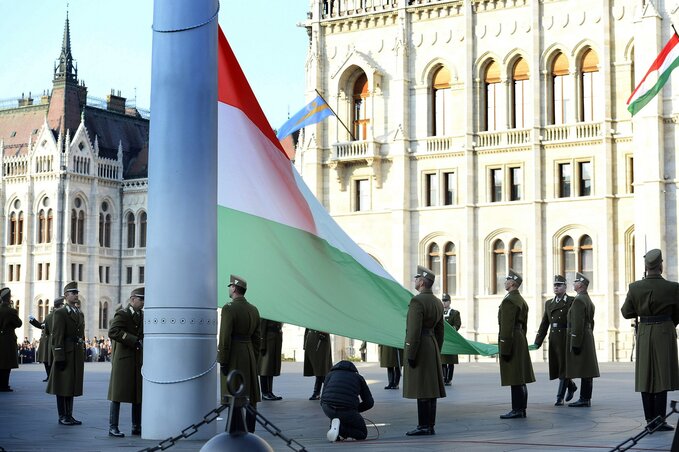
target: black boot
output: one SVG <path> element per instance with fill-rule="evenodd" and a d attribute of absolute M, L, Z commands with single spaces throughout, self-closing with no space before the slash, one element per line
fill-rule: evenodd
<path fill-rule="evenodd" d="M 46 373 L 46 377 L 43 381 L 43 382 L 47 382 L 49 377 L 50 369 L 50 364 L 46 362 L 44 364 L 43 362 Z"/>
<path fill-rule="evenodd" d="M 312 394 L 309 400 L 319 400 L 324 379 L 324 377 L 320 376 L 316 376 L 315 379 L 314 389 Z"/>
<path fill-rule="evenodd" d="M 655 417 L 660 417 L 664 419 L 666 414 L 667 398 L 667 391 L 663 391 L 658 393 L 653 394 L 654 398 Z M 660 431 L 671 431 L 675 429 L 664 420 L 661 425 L 655 430 Z"/>
<path fill-rule="evenodd" d="M 271 400 L 282 400 L 282 396 L 278 396 L 273 393 L 273 381 L 274 377 L 273 376 L 269 376 L 267 377 L 268 381 L 268 385 L 269 395 L 272 397 Z"/>
<path fill-rule="evenodd" d="M 512 385 L 511 390 L 512 410 L 504 415 L 500 415 L 500 419 L 509 419 L 524 418 L 526 417 L 525 410 L 523 407 L 524 395 L 522 385 Z"/>
<path fill-rule="evenodd" d="M 134 404 L 133 402 L 132 407 L 131 415 L 132 419 L 132 429 L 131 434 L 135 436 L 141 436 L 142 404 L 140 403 Z"/>
<path fill-rule="evenodd" d="M 435 432 L 434 427 L 436 418 L 437 400 L 436 398 L 432 398 L 434 399 L 429 399 L 429 412 L 428 421 L 430 433 L 429 434 L 434 436 Z"/>
<path fill-rule="evenodd" d="M 577 401 L 568 405 L 570 407 L 591 407 L 591 399 L 593 388 L 593 378 L 581 378 L 581 388 L 580 399 Z"/>
<path fill-rule="evenodd" d="M 57 406 L 59 419 L 59 424 L 66 425 L 73 425 L 69 422 L 71 421 L 65 422 L 67 421 L 66 416 L 65 401 L 63 396 L 56 395 Z"/>
<path fill-rule="evenodd" d="M 120 402 L 116 402 L 112 401 L 110 404 L 109 425 L 109 436 L 116 437 L 124 437 L 125 435 L 119 430 L 118 426 L 119 420 Z"/>
<path fill-rule="evenodd" d="M 528 385 L 525 384 L 521 385 L 522 395 L 522 403 L 521 408 L 524 419 L 526 416 L 528 393 L 527 386 Z"/>
<path fill-rule="evenodd" d="M 388 385 L 383 388 L 385 389 L 391 389 L 393 388 L 394 376 L 394 368 L 390 367 L 387 368 L 388 381 Z"/>
<path fill-rule="evenodd" d="M 567 385 L 567 391 L 565 399 L 566 402 L 569 402 L 573 397 L 578 388 L 576 384 L 574 383 L 572 379 L 566 379 Z"/>
<path fill-rule="evenodd" d="M 655 416 L 654 400 L 655 402 L 654 394 L 645 392 L 642 392 L 641 395 L 645 418 L 647 424 L 652 421 Z"/>
<path fill-rule="evenodd" d="M 407 436 L 416 436 L 431 435 L 435 433 L 429 428 L 430 405 L 430 399 L 417 399 L 418 417 L 418 424 L 417 428 L 406 433 Z"/>
<path fill-rule="evenodd" d="M 59 422 L 60 424 L 65 425 L 80 425 L 83 423 L 77 420 L 72 416 L 73 408 L 73 396 L 65 396 L 62 397 L 64 409 L 64 414 L 63 418 Z"/>
<path fill-rule="evenodd" d="M 455 365 L 454 364 L 450 364 L 449 366 L 448 383 L 449 386 L 452 386 L 452 382 L 454 374 Z"/>
<path fill-rule="evenodd" d="M 271 390 L 269 386 L 269 381 L 268 377 L 264 376 L 260 376 L 260 383 L 262 396 L 262 400 L 275 400 L 271 394 Z"/>
<path fill-rule="evenodd" d="M 555 406 L 560 406 L 564 405 L 564 395 L 565 395 L 568 384 L 566 379 L 559 379 L 559 384 Z"/>
<path fill-rule="evenodd" d="M 400 366 L 397 366 L 393 368 L 394 373 L 394 377 L 393 384 L 391 389 L 398 390 L 401 377 L 401 370 Z"/>

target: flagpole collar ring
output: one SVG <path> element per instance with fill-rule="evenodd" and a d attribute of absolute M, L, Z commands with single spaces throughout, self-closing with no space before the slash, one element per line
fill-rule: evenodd
<path fill-rule="evenodd" d="M 218 15 L 220 8 L 220 3 L 218 2 L 217 8 L 214 14 L 207 20 L 201 23 L 181 28 L 173 29 L 158 29 L 152 25 L 152 31 L 160 33 L 170 33 L 181 32 L 201 27 L 206 25 L 212 22 Z"/>

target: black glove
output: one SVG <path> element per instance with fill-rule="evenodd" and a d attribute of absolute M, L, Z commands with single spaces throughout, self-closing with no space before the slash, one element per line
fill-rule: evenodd
<path fill-rule="evenodd" d="M 409 358 L 408 359 L 408 363 L 411 368 L 415 368 L 416 367 L 416 363 L 415 359 Z"/>
<path fill-rule="evenodd" d="M 572 347 L 572 350 L 575 355 L 580 355 L 581 351 L 582 351 L 581 347 Z"/>
<path fill-rule="evenodd" d="M 227 366 L 224 364 L 220 364 L 220 368 L 221 372 L 224 376 L 227 376 L 228 370 Z"/>
<path fill-rule="evenodd" d="M 57 370 L 62 371 L 64 371 L 66 368 L 66 361 L 58 361 L 55 363 L 56 365 Z"/>
<path fill-rule="evenodd" d="M 502 361 L 509 362 L 511 359 L 511 355 L 503 354 L 501 356 Z"/>

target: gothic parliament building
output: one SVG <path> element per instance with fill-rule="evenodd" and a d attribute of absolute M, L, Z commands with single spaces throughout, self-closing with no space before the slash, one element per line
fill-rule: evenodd
<path fill-rule="evenodd" d="M 462 318 L 462 336 L 491 344 L 497 341 L 497 308 L 504 294 L 503 281 L 509 267 L 523 275 L 522 295 L 530 306 L 528 336 L 531 341 L 541 321 L 545 300 L 552 297 L 553 274 L 566 275 L 570 295 L 575 271 L 590 278 L 589 293 L 596 307 L 594 331 L 600 361 L 629 361 L 633 342 L 632 327 L 619 313 L 629 283 L 643 276 L 643 254 L 648 248 L 663 248 L 666 278 L 679 279 L 677 236 L 677 143 L 679 99 L 674 90 L 675 75 L 660 94 L 632 119 L 625 101 L 672 33 L 671 24 L 679 6 L 674 0 L 606 0 L 596 3 L 578 0 L 311 0 L 304 26 L 310 38 L 305 69 L 307 102 L 321 93 L 338 116 L 301 130 L 296 145 L 295 165 L 313 192 L 352 238 L 410 290 L 415 266 L 422 263 L 437 273 L 435 294 L 449 293 Z M 22 98 L 10 106 L 0 104 L 0 147 L 3 156 L 0 192 L 0 276 L 11 289 L 22 319 L 31 313 L 40 318 L 66 281 L 79 281 L 89 336 L 105 334 L 113 309 L 144 281 L 149 117 L 115 94 L 94 102 L 79 79 L 71 55 L 68 20 L 51 90 L 38 99 Z M 357 354 L 358 344 L 337 338 L 334 359 Z M 545 347 L 532 353 L 534 361 L 547 360 Z M 24 326 L 25 336 L 36 335 Z"/>

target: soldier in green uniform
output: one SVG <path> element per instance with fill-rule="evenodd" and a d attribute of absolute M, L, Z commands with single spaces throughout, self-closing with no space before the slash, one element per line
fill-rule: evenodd
<path fill-rule="evenodd" d="M 523 281 L 521 276 L 510 268 L 505 283 L 505 288 L 507 292 L 500 305 L 498 314 L 499 332 L 498 344 L 500 357 L 501 386 L 511 386 L 512 411 L 499 417 L 504 419 L 526 418 L 526 412 L 528 393 L 526 384 L 534 382 L 535 378 L 526 338 L 526 327 L 528 315 L 528 306 L 518 290 Z"/>
<path fill-rule="evenodd" d="M 221 381 L 221 390 L 222 398 L 229 393 L 226 384 L 226 377 L 231 370 L 237 369 L 242 373 L 250 404 L 254 409 L 260 400 L 260 390 L 257 372 L 257 364 L 261 347 L 260 318 L 258 309 L 244 298 L 247 288 L 247 282 L 239 276 L 230 275 L 229 294 L 232 301 L 224 305 L 222 309 L 218 350 L 218 361 L 220 365 L 222 374 Z M 242 416 L 232 416 L 232 425 L 236 430 L 245 431 L 245 427 L 252 434 L 255 430 L 255 416 L 248 411 L 246 415 L 246 426 L 242 425 Z"/>
<path fill-rule="evenodd" d="M 126 436 L 118 429 L 120 407 L 120 403 L 132 403 L 132 435 L 141 435 L 142 383 L 142 377 L 141 373 L 143 353 L 143 323 L 144 287 L 134 289 L 131 293 L 127 307 L 116 311 L 109 328 L 109 337 L 114 345 L 111 361 L 111 374 L 109 383 L 108 398 L 111 402 L 110 406 L 109 427 L 109 436 L 118 437 Z"/>
<path fill-rule="evenodd" d="M 566 279 L 561 275 L 555 275 L 553 285 L 555 297 L 545 302 L 543 317 L 534 342 L 537 349 L 541 346 L 549 329 L 549 345 L 548 356 L 550 380 L 559 379 L 559 384 L 555 406 L 562 406 L 564 402 L 564 395 L 567 402 L 572 399 L 577 387 L 571 379 L 565 378 L 566 347 L 567 337 L 567 315 L 574 298 L 566 294 Z"/>
<path fill-rule="evenodd" d="M 44 320 L 41 324 L 33 315 L 29 316 L 29 323 L 35 327 L 41 329 L 41 335 L 39 343 L 38 353 L 36 361 L 43 363 L 46 371 L 46 377 L 42 382 L 48 382 L 52 359 L 52 354 L 49 323 L 50 323 L 53 316 L 53 311 L 63 306 L 64 301 L 63 297 L 59 297 L 54 300 L 54 306 L 51 312 L 46 315 Z"/>
<path fill-rule="evenodd" d="M 642 280 L 630 284 L 626 299 L 621 309 L 624 318 L 639 318 L 635 368 L 635 391 L 640 392 L 646 421 L 649 422 L 655 418 L 666 415 L 667 391 L 679 389 L 679 361 L 677 357 L 676 327 L 679 323 L 679 284 L 666 280 L 662 277 L 663 267 L 662 250 L 652 249 L 644 256 L 646 272 L 646 277 Z M 657 430 L 670 431 L 674 428 L 665 422 Z"/>
<path fill-rule="evenodd" d="M 457 331 L 461 328 L 461 319 L 459 311 L 455 310 L 450 307 L 451 301 L 450 294 L 444 293 L 442 297 L 444 320 L 449 324 Z M 445 386 L 451 386 L 454 373 L 454 366 L 459 363 L 458 355 L 454 354 L 442 354 L 441 356 L 443 377 Z"/>
<path fill-rule="evenodd" d="M 0 291 L 0 392 L 13 392 L 9 385 L 9 380 L 11 369 L 18 368 L 17 339 L 15 329 L 22 326 L 22 322 L 18 315 L 17 311 L 10 306 L 11 296 L 11 292 L 9 288 L 2 288 Z"/>
<path fill-rule="evenodd" d="M 314 376 L 315 380 L 313 392 L 309 400 L 320 400 L 320 396 L 322 387 L 325 377 L 330 370 L 332 366 L 331 347 L 329 333 L 306 328 L 304 335 L 304 363 L 303 376 Z"/>
<path fill-rule="evenodd" d="M 282 323 L 266 319 L 261 319 L 260 326 L 260 331 L 262 335 L 258 368 L 262 393 L 262 399 L 271 401 L 280 400 L 283 398 L 275 395 L 272 389 L 274 376 L 279 376 L 281 371 L 281 356 L 283 336 L 282 331 Z"/>
<path fill-rule="evenodd" d="M 65 307 L 53 311 L 51 336 L 54 361 L 49 375 L 46 393 L 56 395 L 59 418 L 59 425 L 79 425 L 83 423 L 73 417 L 73 398 L 83 394 L 83 381 L 85 356 L 84 341 L 85 320 L 84 316 L 76 306 L 79 291 L 76 282 L 70 282 L 64 288 Z"/>
<path fill-rule="evenodd" d="M 402 349 L 379 344 L 378 346 L 379 364 L 381 368 L 387 368 L 388 383 L 383 389 L 390 390 L 399 389 L 399 385 L 401 377 L 401 371 L 403 351 Z"/>
<path fill-rule="evenodd" d="M 408 436 L 435 435 L 436 404 L 438 399 L 446 396 L 443 380 L 440 353 L 444 338 L 443 307 L 442 303 L 433 293 L 431 289 L 435 280 L 435 275 L 427 268 L 418 265 L 418 271 L 415 277 L 415 289 L 420 293 L 411 299 L 407 312 L 406 337 L 404 352 L 408 364 L 404 368 L 404 381 L 403 398 L 417 399 L 418 415 L 418 427 L 407 432 Z"/>
<path fill-rule="evenodd" d="M 567 319 L 568 328 L 567 335 L 566 378 L 581 378 L 580 399 L 568 405 L 570 407 L 590 407 L 593 387 L 593 378 L 600 377 L 593 333 L 595 307 L 587 292 L 590 282 L 582 273 L 577 273 L 574 282 L 574 287 L 577 294 L 568 312 Z"/>

